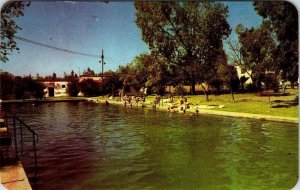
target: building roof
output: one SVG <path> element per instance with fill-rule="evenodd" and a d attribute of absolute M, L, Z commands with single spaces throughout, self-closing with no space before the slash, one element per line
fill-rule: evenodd
<path fill-rule="evenodd" d="M 85 77 L 91 77 L 89 78 L 98 77 L 102 77 L 102 73 L 101 75 L 80 75 L 80 77 L 78 78 Z M 107 77 L 111 75 L 103 74 L 103 77 Z"/>
<path fill-rule="evenodd" d="M 69 80 L 68 79 L 64 79 L 59 78 L 55 79 L 35 79 L 35 81 L 40 82 L 69 82 Z"/>

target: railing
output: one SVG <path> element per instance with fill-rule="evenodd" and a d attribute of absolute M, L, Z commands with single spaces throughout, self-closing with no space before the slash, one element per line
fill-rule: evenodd
<path fill-rule="evenodd" d="M 18 161 L 22 158 L 33 153 L 34 159 L 34 164 L 36 169 L 37 163 L 37 157 L 36 150 L 37 152 L 36 144 L 38 141 L 39 137 L 37 133 L 32 129 L 23 121 L 14 114 L 8 110 L 3 110 L 2 108 L 2 113 L 4 112 L 3 117 L 4 115 L 5 126 L 7 127 L 7 131 L 11 134 L 12 132 L 13 134 L 11 139 L 12 143 L 11 145 L 14 150 L 8 153 L 13 154 L 14 154 L 14 157 L 9 158 L 10 162 L 14 161 Z M 30 148 L 31 146 L 32 144 L 32 149 Z"/>

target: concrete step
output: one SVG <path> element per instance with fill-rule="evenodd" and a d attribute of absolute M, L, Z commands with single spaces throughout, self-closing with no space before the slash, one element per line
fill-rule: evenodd
<path fill-rule="evenodd" d="M 9 132 L 7 132 L 7 128 L 0 128 L 0 146 L 10 146 L 12 142 L 11 143 L 12 139 L 11 141 L 11 136 Z"/>
<path fill-rule="evenodd" d="M 0 147 L 3 146 L 11 146 L 12 143 L 11 138 L 12 137 L 2 137 L 4 138 L 0 138 Z"/>
<path fill-rule="evenodd" d="M 16 163 L 16 164 L 8 166 L 0 167 L 0 183 L 6 188 L 10 190 L 30 190 L 32 189 L 29 182 L 25 172 L 21 163 L 21 162 Z"/>
<path fill-rule="evenodd" d="M 3 127 L 5 127 L 5 123 L 4 119 L 0 118 L 0 128 Z"/>
<path fill-rule="evenodd" d="M 2 133 L 7 133 L 7 128 L 6 127 L 0 127 L 0 134 Z M 0 136 L 1 136 L 1 135 Z"/>

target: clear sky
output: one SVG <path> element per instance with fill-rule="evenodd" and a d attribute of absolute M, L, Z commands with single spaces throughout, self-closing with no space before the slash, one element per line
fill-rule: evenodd
<path fill-rule="evenodd" d="M 96 55 L 100 55 L 101 50 L 104 49 L 105 60 L 106 64 L 104 70 L 116 70 L 119 65 L 125 65 L 133 60 L 134 57 L 145 52 L 149 52 L 147 45 L 141 40 L 141 32 L 135 23 L 135 10 L 133 2 L 111 2 L 107 3 L 97 2 L 32 2 L 30 6 L 26 8 L 24 12 L 25 16 L 21 17 L 16 20 L 22 30 L 18 31 L 17 36 L 41 43 L 78 52 Z M 18 45 L 20 49 L 20 53 L 15 52 L 9 58 L 9 62 L 0 64 L 2 70 L 21 76 L 30 74 L 34 76 L 38 73 L 42 76 L 50 75 L 54 72 L 59 76 L 63 76 L 63 72 L 70 73 L 72 69 L 77 73 L 89 67 L 99 73 L 101 70 L 99 58 L 88 57 L 66 53 L 38 46 L 17 40 Z M 231 39 L 237 38 L 234 30 L 237 24 L 241 23 L 246 27 L 258 26 L 261 22 L 261 17 L 257 15 L 252 6 L 252 2 L 224 2 L 229 7 L 229 16 L 228 21 L 232 29 Z"/>

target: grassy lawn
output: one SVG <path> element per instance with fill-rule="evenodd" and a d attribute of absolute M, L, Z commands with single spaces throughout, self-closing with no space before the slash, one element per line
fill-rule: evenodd
<path fill-rule="evenodd" d="M 258 94 L 249 93 L 241 94 L 234 94 L 235 103 L 232 102 L 231 94 L 213 95 L 209 95 L 210 101 L 206 101 L 205 96 L 203 95 L 187 95 L 185 96 L 192 108 L 197 106 L 206 105 L 217 106 L 211 110 L 217 110 L 233 112 L 246 113 L 260 114 L 265 115 L 282 116 L 287 117 L 298 117 L 298 90 L 289 89 L 285 92 L 288 93 L 286 96 L 282 96 L 279 94 L 275 96 L 261 96 Z M 154 101 L 156 95 L 151 95 L 147 97 L 146 102 L 150 103 Z M 174 101 L 179 103 L 179 96 L 174 96 Z M 218 105 L 224 105 L 224 108 L 219 108 Z M 107 99 L 107 97 L 97 97 L 103 99 Z M 163 107 L 167 108 L 167 103 L 165 103 Z"/>
<path fill-rule="evenodd" d="M 215 108 L 212 108 L 212 110 L 219 110 L 224 111 L 244 113 L 248 113 L 277 116 L 294 117 L 298 118 L 298 90 L 287 89 L 287 96 L 282 96 L 279 94 L 275 96 L 261 96 L 258 94 L 249 93 L 241 94 L 234 94 L 235 103 L 232 102 L 231 94 L 213 95 L 209 95 L 210 101 L 206 101 L 205 95 L 187 95 L 185 96 L 191 106 L 191 109 L 193 109 L 197 106 L 205 105 L 216 106 Z M 43 100 L 44 101 L 63 101 L 82 100 L 87 99 L 84 97 L 50 97 Z M 151 95 L 146 97 L 146 103 L 150 104 L 155 100 L 155 95 Z M 108 100 L 108 96 L 93 97 L 92 99 L 97 99 Z M 5 102 L 23 102 L 23 100 L 10 100 Z M 174 101 L 179 103 L 179 96 L 174 96 Z M 35 101 L 35 99 L 26 99 L 26 103 L 27 102 Z M 167 103 L 164 103 L 164 108 L 167 108 Z M 219 108 L 219 105 L 224 105 L 224 108 Z M 115 97 L 114 100 L 118 100 Z M 166 101 L 166 96 L 164 100 Z"/>

